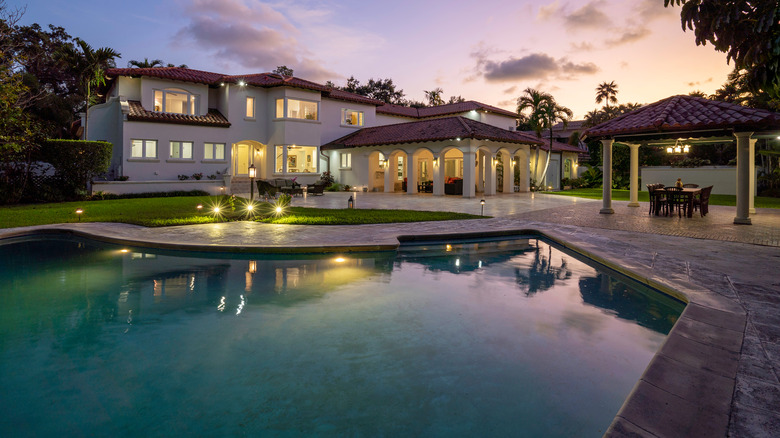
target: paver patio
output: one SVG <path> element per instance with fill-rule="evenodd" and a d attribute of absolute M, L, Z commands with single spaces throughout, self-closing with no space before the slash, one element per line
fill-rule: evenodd
<path fill-rule="evenodd" d="M 149 229 L 125 224 L 82 223 L 0 230 L 0 239 L 48 230 L 70 230 L 119 242 L 174 247 L 185 241 L 197 247 L 227 250 L 238 247 L 278 250 L 313 250 L 336 246 L 351 249 L 393 249 L 401 235 L 456 234 L 516 230 L 536 230 L 654 285 L 683 292 L 691 302 L 626 403 L 609 432 L 613 436 L 719 436 L 780 436 L 780 314 L 780 215 L 780 211 L 759 209 L 750 226 L 732 224 L 736 208 L 712 206 L 706 218 L 649 217 L 647 202 L 630 209 L 625 202 L 613 202 L 615 215 L 599 215 L 601 201 L 540 194 L 518 194 L 486 198 L 485 214 L 494 218 L 479 220 L 347 226 L 292 226 L 239 222 Z M 458 211 L 480 214 L 479 200 L 448 196 L 360 193 L 356 195 L 356 208 L 393 208 Z M 328 193 L 320 197 L 295 198 L 294 205 L 332 208 L 346 208 L 348 193 Z"/>

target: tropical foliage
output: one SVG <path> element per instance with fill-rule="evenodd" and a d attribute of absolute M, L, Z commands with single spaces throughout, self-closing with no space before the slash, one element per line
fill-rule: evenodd
<path fill-rule="evenodd" d="M 664 0 L 664 6 L 681 6 L 681 22 L 683 30 L 689 29 L 694 31 L 697 45 L 706 45 L 709 41 L 718 51 L 726 53 L 727 62 L 733 61 L 736 69 L 744 72 L 746 82 L 754 92 L 763 91 L 773 98 L 780 98 L 780 8 L 777 1 L 731 0 L 714 1 L 710 0 Z"/>

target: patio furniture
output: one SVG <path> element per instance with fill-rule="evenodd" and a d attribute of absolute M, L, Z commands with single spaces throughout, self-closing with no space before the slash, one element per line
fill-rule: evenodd
<path fill-rule="evenodd" d="M 663 184 L 647 184 L 647 187 L 649 195 L 650 205 L 649 214 L 659 215 L 660 212 L 665 204 L 666 200 Z"/>
<path fill-rule="evenodd" d="M 682 217 L 683 210 L 687 213 L 688 201 L 687 194 L 683 194 L 683 187 L 666 187 L 664 188 L 666 199 L 665 205 L 666 207 L 666 215 L 672 215 L 676 209 L 678 213 L 678 217 Z"/>
<path fill-rule="evenodd" d="M 449 178 L 445 184 L 445 194 L 450 195 L 463 195 L 463 179 L 459 178 Z"/>
<path fill-rule="evenodd" d="M 433 182 L 431 181 L 424 181 L 418 184 L 418 192 L 421 193 L 432 193 L 433 191 Z"/>
<path fill-rule="evenodd" d="M 326 186 L 326 183 L 321 180 L 319 180 L 315 182 L 315 183 L 307 185 L 307 194 L 312 195 L 324 195 L 324 190 Z"/>
<path fill-rule="evenodd" d="M 255 181 L 258 191 L 258 195 L 265 197 L 274 197 L 278 190 L 279 189 L 268 181 L 259 179 Z"/>
<path fill-rule="evenodd" d="M 708 212 L 709 199 L 713 186 L 709 186 L 702 189 L 699 197 L 693 198 L 693 209 L 699 209 L 701 217 L 704 217 Z"/>

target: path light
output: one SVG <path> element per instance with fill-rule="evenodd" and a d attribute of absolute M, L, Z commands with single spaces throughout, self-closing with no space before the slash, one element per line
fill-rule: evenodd
<path fill-rule="evenodd" d="M 196 209 L 199 211 L 197 212 L 201 212 L 203 208 L 203 204 L 197 204 Z"/>
<path fill-rule="evenodd" d="M 283 210 L 281 206 L 277 206 L 275 209 L 275 211 L 277 214 L 281 214 Z"/>
<path fill-rule="evenodd" d="M 83 209 L 81 208 L 77 208 L 75 211 L 75 212 L 77 215 L 79 222 L 81 217 L 81 216 L 83 213 Z"/>
<path fill-rule="evenodd" d="M 485 200 L 483 199 L 480 200 L 481 208 L 481 216 L 484 216 L 484 210 Z"/>
<path fill-rule="evenodd" d="M 250 201 L 254 200 L 253 199 L 254 187 L 254 180 L 256 176 L 256 168 L 254 164 L 251 164 L 248 169 L 250 181 Z"/>

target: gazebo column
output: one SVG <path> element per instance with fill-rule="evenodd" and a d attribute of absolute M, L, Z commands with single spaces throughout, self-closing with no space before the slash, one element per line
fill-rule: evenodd
<path fill-rule="evenodd" d="M 752 132 L 740 132 L 733 134 L 736 138 L 737 148 L 737 183 L 736 206 L 736 216 L 734 220 L 734 224 L 753 224 L 749 216 L 750 204 L 749 200 L 752 183 L 750 180 L 751 173 L 750 168 L 754 166 L 754 157 L 751 153 L 751 138 Z"/>
<path fill-rule="evenodd" d="M 476 191 L 485 193 L 484 181 L 485 179 L 485 154 L 481 151 L 476 151 L 476 160 L 475 164 L 476 168 Z"/>
<path fill-rule="evenodd" d="M 444 189 L 444 165 L 443 167 L 444 153 L 439 155 L 434 155 L 433 162 L 433 196 L 441 196 L 445 194 Z"/>
<path fill-rule="evenodd" d="M 503 166 L 504 170 L 503 175 L 503 191 L 506 195 L 506 193 L 514 193 L 514 172 L 515 160 L 508 154 L 502 154 Z"/>
<path fill-rule="evenodd" d="M 406 194 L 417 194 L 417 173 L 415 169 L 415 160 L 413 154 L 408 153 L 406 163 L 406 173 L 407 187 Z"/>
<path fill-rule="evenodd" d="M 638 153 L 640 145 L 638 144 L 627 144 L 630 148 L 630 201 L 627 207 L 639 207 L 638 197 L 639 185 L 639 153 Z"/>
<path fill-rule="evenodd" d="M 389 193 L 394 192 L 394 178 L 393 180 L 394 171 L 391 171 L 390 164 L 392 160 L 391 159 L 395 157 L 391 155 L 392 156 L 386 156 L 386 159 L 384 163 L 384 192 Z"/>
<path fill-rule="evenodd" d="M 757 139 L 751 138 L 749 142 L 749 212 L 751 215 L 756 213 L 754 204 L 755 198 L 755 180 L 756 182 L 755 173 L 755 146 Z"/>
<path fill-rule="evenodd" d="M 496 164 L 496 160 L 492 154 L 485 153 L 484 158 L 484 174 L 485 172 L 484 181 L 484 194 L 491 196 L 496 194 L 496 174 L 495 170 Z"/>
<path fill-rule="evenodd" d="M 612 199 L 611 196 L 612 172 L 612 151 L 613 139 L 605 139 L 601 141 L 602 145 L 603 167 L 603 203 L 602 208 L 600 211 L 601 214 L 614 214 L 611 204 Z"/>
<path fill-rule="evenodd" d="M 516 164 L 520 166 L 520 173 L 519 192 L 530 192 L 530 159 L 531 155 L 530 148 L 527 152 L 521 155 L 521 160 Z"/>
<path fill-rule="evenodd" d="M 476 195 L 475 189 L 476 179 L 476 169 L 475 165 L 476 161 L 476 152 L 466 151 L 468 152 L 463 152 L 463 198 L 474 198 Z"/>

